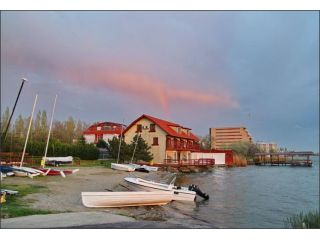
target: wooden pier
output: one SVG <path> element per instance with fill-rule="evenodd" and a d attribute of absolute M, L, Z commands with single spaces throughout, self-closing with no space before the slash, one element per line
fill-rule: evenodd
<path fill-rule="evenodd" d="M 312 167 L 312 160 L 310 160 L 310 156 L 314 155 L 314 153 L 312 152 L 278 152 L 276 153 L 256 153 L 255 156 L 255 165 L 261 165 L 266 166 L 264 165 L 275 166 L 297 166 L 308 167 Z"/>

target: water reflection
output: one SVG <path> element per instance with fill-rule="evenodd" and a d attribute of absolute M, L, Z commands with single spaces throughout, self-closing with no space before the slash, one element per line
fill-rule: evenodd
<path fill-rule="evenodd" d="M 197 184 L 202 190 L 210 195 L 209 201 L 196 201 L 193 205 L 182 203 L 176 203 L 168 205 L 180 214 L 209 223 L 214 227 L 223 228 L 281 228 L 285 227 L 284 220 L 288 217 L 301 211 L 306 211 L 318 209 L 319 199 L 319 161 L 314 161 L 312 168 L 306 167 L 272 166 L 251 166 L 243 168 L 217 168 L 208 173 L 191 174 L 178 177 L 177 184 L 184 186 L 188 186 L 191 184 Z"/>

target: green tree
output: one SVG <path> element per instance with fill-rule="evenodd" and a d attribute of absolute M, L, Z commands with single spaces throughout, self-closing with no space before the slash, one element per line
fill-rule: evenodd
<path fill-rule="evenodd" d="M 106 140 L 105 142 L 103 139 L 99 139 L 96 145 L 96 147 L 101 148 L 106 148 L 107 146 Z"/>
<path fill-rule="evenodd" d="M 43 110 L 41 114 L 40 129 L 40 139 L 38 140 L 45 141 L 47 137 L 48 128 L 47 121 L 47 115 L 45 110 Z"/>
<path fill-rule="evenodd" d="M 243 141 L 237 141 L 239 142 L 231 143 L 233 144 L 223 146 L 224 149 L 230 149 L 234 151 L 237 154 L 241 156 L 242 156 L 248 160 L 251 159 L 253 159 L 255 154 L 256 153 L 260 151 L 258 147 L 255 144 Z"/>
<path fill-rule="evenodd" d="M 41 135 L 41 112 L 40 109 L 37 113 L 33 123 L 33 132 L 32 134 L 34 139 L 39 140 Z"/>
<path fill-rule="evenodd" d="M 126 162 L 129 163 L 131 158 L 132 154 L 131 146 L 127 144 L 122 140 L 121 139 L 121 144 L 119 156 L 119 162 L 122 163 Z M 107 145 L 107 149 L 109 154 L 112 159 L 117 160 L 119 149 L 120 139 L 116 137 L 113 137 L 113 139 L 109 139 Z"/>
<path fill-rule="evenodd" d="M 72 143 L 72 142 L 74 138 L 75 123 L 74 119 L 70 116 L 66 122 L 65 123 L 65 127 L 66 133 L 65 131 L 66 137 L 66 139 L 68 143 Z"/>
<path fill-rule="evenodd" d="M 1 120 L 1 135 L 4 132 L 9 120 L 10 116 L 10 114 L 9 107 L 6 107 L 6 110 L 2 113 Z"/>
<path fill-rule="evenodd" d="M 211 141 L 209 133 L 208 135 L 207 135 L 203 137 L 199 137 L 200 139 L 200 145 L 202 149 L 209 150 L 211 149 Z"/>
<path fill-rule="evenodd" d="M 14 132 L 15 130 L 15 136 L 19 138 L 23 138 L 24 137 L 25 129 L 24 120 L 21 114 L 20 114 L 16 120 L 15 123 Z"/>
<path fill-rule="evenodd" d="M 153 156 L 150 151 L 151 147 L 152 146 L 149 146 L 143 138 L 137 135 L 135 135 L 130 145 L 130 149 L 134 152 L 133 161 L 134 162 L 136 162 L 140 160 L 145 161 L 151 161 L 153 158 Z M 138 141 L 137 139 L 138 137 Z"/>
<path fill-rule="evenodd" d="M 78 120 L 76 125 L 75 130 L 74 137 L 78 139 L 82 136 L 84 130 L 83 128 L 83 124 L 81 120 Z"/>

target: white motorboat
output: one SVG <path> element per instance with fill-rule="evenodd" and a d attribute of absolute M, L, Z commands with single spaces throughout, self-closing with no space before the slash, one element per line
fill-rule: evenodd
<path fill-rule="evenodd" d="M 173 200 L 180 201 L 194 201 L 196 197 L 196 193 L 197 192 L 188 190 L 188 188 L 184 187 L 178 187 L 171 183 L 169 184 L 160 183 L 152 181 L 150 181 L 135 177 L 125 177 L 124 180 L 139 187 L 141 189 L 147 191 L 155 191 L 172 192 L 173 194 Z"/>
<path fill-rule="evenodd" d="M 169 191 L 168 192 L 160 191 L 156 191 L 152 192 L 83 192 L 81 193 L 83 205 L 87 207 L 95 207 L 93 208 L 102 207 L 121 207 L 133 206 L 156 205 L 164 205 L 168 203 L 173 200 L 173 193 Z"/>
<path fill-rule="evenodd" d="M 135 171 L 135 167 L 134 167 L 129 164 L 123 164 L 111 163 L 111 168 L 117 170 L 131 172 Z"/>

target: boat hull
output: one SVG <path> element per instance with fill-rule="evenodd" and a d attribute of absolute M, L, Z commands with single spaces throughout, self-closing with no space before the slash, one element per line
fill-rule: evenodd
<path fill-rule="evenodd" d="M 136 189 L 146 191 L 157 191 L 172 192 L 173 194 L 173 200 L 178 201 L 194 201 L 196 197 L 196 193 L 194 191 L 190 191 L 186 188 L 182 187 L 178 189 L 173 185 L 165 184 L 149 181 L 143 179 L 130 177 L 126 177 L 125 180 L 126 181 L 132 184 L 135 188 Z"/>
<path fill-rule="evenodd" d="M 52 169 L 42 168 L 34 167 L 34 169 L 36 169 L 40 171 L 44 174 L 50 176 L 55 176 L 62 175 L 62 173 L 65 174 L 72 174 L 78 171 L 79 171 L 79 169 L 71 170 L 64 170 Z"/>
<path fill-rule="evenodd" d="M 129 165 L 130 164 L 121 164 L 111 163 L 111 168 L 117 170 L 131 172 L 135 171 L 135 168 L 134 167 Z"/>
<path fill-rule="evenodd" d="M 164 205 L 168 203 L 173 200 L 173 194 L 170 192 L 156 191 L 158 192 L 83 192 L 81 193 L 83 205 L 87 207 L 97 208 L 102 207 L 122 207 L 135 206 L 158 205 Z"/>

